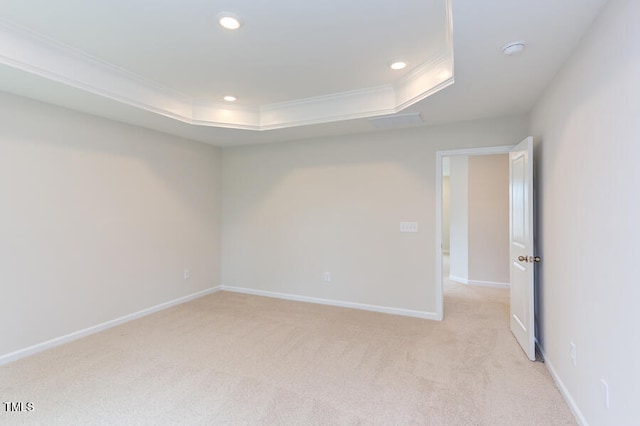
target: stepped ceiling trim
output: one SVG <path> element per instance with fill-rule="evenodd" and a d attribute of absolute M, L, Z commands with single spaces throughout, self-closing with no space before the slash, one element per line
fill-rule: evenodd
<path fill-rule="evenodd" d="M 446 1 L 446 42 L 439 53 L 391 84 L 387 85 L 251 107 L 199 99 L 195 99 L 66 45 L 5 20 L 0 20 L 0 63 L 25 72 L 125 104 L 193 125 L 252 130 L 259 131 L 371 117 L 396 113 L 454 83 L 454 75 L 451 6 Z"/>

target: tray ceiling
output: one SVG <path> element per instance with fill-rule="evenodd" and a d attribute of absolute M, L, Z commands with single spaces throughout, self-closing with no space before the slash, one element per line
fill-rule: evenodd
<path fill-rule="evenodd" d="M 205 0 L 102 0 L 0 0 L 0 90 L 13 94 L 219 146 L 230 146 L 383 131 L 390 128 L 368 118 L 397 115 L 416 119 L 385 120 L 394 126 L 411 127 L 528 114 L 607 0 L 403 0 L 305 1 Z M 244 25 L 235 33 L 222 29 L 215 20 L 220 11 L 232 11 L 241 17 Z M 502 55 L 502 46 L 514 40 L 526 42 L 524 52 L 515 58 Z M 389 63 L 402 59 L 410 65 L 402 71 L 391 71 Z M 238 100 L 232 104 L 221 101 L 224 95 L 235 95 Z"/>
<path fill-rule="evenodd" d="M 107 2 L 65 1 L 3 1 L 4 12 L 0 25 L 0 63 L 24 72 L 189 124 L 252 130 L 266 130 L 396 113 L 453 83 L 453 50 L 450 0 L 407 1 L 403 4 L 380 0 L 330 3 L 281 0 L 266 2 L 243 0 L 231 2 L 207 2 L 191 0 L 182 2 L 113 0 Z M 217 25 L 216 16 L 222 11 L 231 11 L 242 18 L 243 26 L 234 32 Z M 399 71 L 390 69 L 388 64 L 397 60 L 407 61 L 407 68 Z M 238 101 L 231 104 L 222 100 L 225 95 L 233 95 Z"/>

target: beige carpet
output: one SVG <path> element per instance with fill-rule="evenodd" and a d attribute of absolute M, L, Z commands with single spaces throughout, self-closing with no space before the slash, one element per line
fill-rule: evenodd
<path fill-rule="evenodd" d="M 0 368 L 0 400 L 33 402 L 33 412 L 6 412 L 0 404 L 0 424 L 85 425 L 99 424 L 144 425 L 228 425 L 554 425 L 577 424 L 543 364 L 528 361 L 508 330 L 508 290 L 446 285 L 445 321 L 439 322 L 223 292 L 217 293 L 13 363 Z"/>

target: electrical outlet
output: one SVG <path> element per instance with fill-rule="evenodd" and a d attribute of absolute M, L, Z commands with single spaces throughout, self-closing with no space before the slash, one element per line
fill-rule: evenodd
<path fill-rule="evenodd" d="M 573 366 L 576 366 L 576 359 L 577 355 L 576 348 L 575 344 L 572 342 L 570 342 L 570 356 Z"/>
<path fill-rule="evenodd" d="M 610 407 L 610 403 L 609 386 L 605 379 L 603 377 L 600 382 L 602 390 L 604 404 L 607 409 L 611 408 Z"/>
<path fill-rule="evenodd" d="M 186 268 L 185 268 L 183 272 L 183 276 L 184 280 L 188 280 L 189 279 L 191 274 L 190 273 L 190 269 Z"/>
<path fill-rule="evenodd" d="M 331 282 L 331 273 L 329 272 L 325 272 L 324 275 L 324 282 Z"/>

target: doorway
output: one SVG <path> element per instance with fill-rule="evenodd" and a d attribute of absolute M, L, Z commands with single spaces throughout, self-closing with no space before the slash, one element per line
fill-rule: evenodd
<path fill-rule="evenodd" d="M 445 151 L 437 151 L 436 157 L 436 264 L 437 314 L 439 319 L 444 319 L 444 273 L 457 282 L 464 284 L 507 287 L 509 282 L 508 269 L 508 155 L 513 146 L 494 147 Z M 484 163 L 484 167 L 491 163 L 489 155 L 504 159 L 504 164 L 507 168 L 495 173 L 504 173 L 503 177 L 507 187 L 499 189 L 500 194 L 483 194 L 478 192 L 482 186 L 491 183 L 483 180 L 492 173 L 478 174 L 478 167 Z M 502 218 L 485 217 L 492 212 L 488 209 L 496 196 L 507 201 Z M 498 249 L 487 250 L 483 245 L 488 239 L 495 238 L 505 239 L 504 244 L 500 243 Z M 487 225 L 487 219 L 503 221 L 498 236 L 494 235 L 497 231 Z M 452 191 L 447 195 L 447 183 Z M 451 201 L 450 209 L 446 202 Z M 469 217 L 469 208 L 473 210 Z M 474 192 L 470 197 L 470 191 Z"/>

